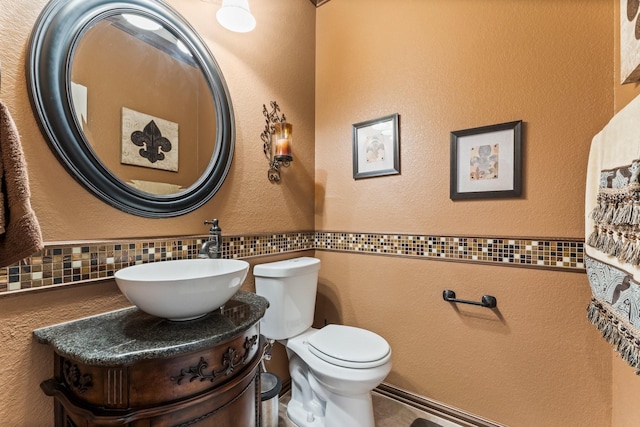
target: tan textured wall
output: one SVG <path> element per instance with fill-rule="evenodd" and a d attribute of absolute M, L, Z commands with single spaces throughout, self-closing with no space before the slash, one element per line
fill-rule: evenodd
<path fill-rule="evenodd" d="M 309 1 L 271 0 L 267 2 L 252 2 L 252 11 L 258 21 L 257 30 L 248 34 L 235 34 L 223 29 L 214 21 L 219 2 L 172 0 L 171 4 L 183 14 L 205 40 L 224 73 L 233 102 L 236 124 L 236 145 L 233 165 L 222 188 L 211 201 L 197 211 L 177 218 L 158 220 L 139 218 L 114 209 L 95 198 L 71 178 L 50 151 L 38 128 L 28 99 L 24 74 L 27 43 L 33 24 L 46 1 L 0 0 L 0 28 L 2 32 L 0 55 L 2 74 L 0 97 L 8 106 L 20 133 L 29 171 L 32 202 L 47 242 L 75 240 L 207 234 L 204 219 L 219 218 L 224 234 L 309 230 L 313 229 L 314 143 L 314 81 L 315 9 Z M 51 376 L 53 370 L 51 350 L 33 341 L 31 331 L 35 328 L 106 311 L 128 305 L 113 282 L 0 298 L 0 351 L 2 382 L 0 389 L 0 424 L 10 426 L 53 426 L 52 401 L 39 389 L 39 383 Z M 271 185 L 267 179 L 267 166 L 259 136 L 264 128 L 262 105 L 277 101 L 295 129 L 294 162 L 292 167 L 284 171 L 282 185 Z M 274 19 L 288 21 L 287 31 L 274 31 Z M 252 282 L 248 281 L 244 288 L 251 290 Z"/>
<path fill-rule="evenodd" d="M 640 394 L 640 376 L 636 375 L 633 369 L 619 357 L 617 352 L 612 351 L 612 427 L 635 427 L 640 424 L 640 407 L 637 403 L 637 398 Z M 616 13 L 614 37 L 615 41 L 614 60 L 615 64 L 614 83 L 614 108 L 616 113 L 640 94 L 640 83 L 620 84 L 620 48 L 620 17 L 620 3 L 614 0 Z"/>
<path fill-rule="evenodd" d="M 582 2 L 578 5 L 567 1 L 430 0 L 426 1 L 334 0 L 317 9 L 316 127 L 316 229 L 323 230 L 471 235 L 582 237 L 585 175 L 590 140 L 613 115 L 613 2 L 609 0 Z M 581 274 L 318 252 L 323 262 L 320 292 L 326 318 L 375 330 L 392 342 L 394 367 L 386 382 L 510 426 L 611 426 L 611 351 L 586 319 L 585 308 L 591 296 L 586 276 Z M 461 201 L 449 200 L 449 139 L 450 131 L 524 119 L 524 196 L 518 199 Z M 352 177 L 351 124 L 396 112 L 400 114 L 401 175 L 354 181 Z M 442 289 L 454 289 L 460 298 L 477 299 L 485 293 L 498 297 L 498 312 L 463 306 L 457 309 L 442 301 Z"/>
<path fill-rule="evenodd" d="M 613 367 L 612 371 L 613 375 L 612 386 L 612 427 L 636 427 L 640 422 L 640 408 L 638 408 L 638 396 L 640 396 L 640 379 L 624 360 L 619 357 L 617 353 L 613 352 Z"/>

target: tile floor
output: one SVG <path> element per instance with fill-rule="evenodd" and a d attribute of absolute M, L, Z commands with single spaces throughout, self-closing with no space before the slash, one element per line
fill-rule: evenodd
<path fill-rule="evenodd" d="M 376 427 L 459 427 L 458 425 L 425 412 L 419 410 L 373 391 L 372 395 L 376 422 Z M 290 397 L 289 392 L 280 397 L 278 416 L 279 420 L 278 427 L 297 427 L 286 417 L 286 406 Z"/>

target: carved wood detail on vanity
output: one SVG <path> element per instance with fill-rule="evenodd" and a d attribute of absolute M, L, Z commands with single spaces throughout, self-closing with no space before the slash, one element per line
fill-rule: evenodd
<path fill-rule="evenodd" d="M 124 368 L 108 368 L 105 373 L 107 377 L 105 391 L 106 401 L 105 407 L 125 407 L 128 397 L 127 391 L 128 389 L 128 370 Z"/>
<path fill-rule="evenodd" d="M 229 376 L 237 366 L 245 364 L 250 354 L 250 350 L 257 342 L 259 336 L 255 335 L 250 338 L 247 337 L 243 345 L 244 349 L 242 357 L 235 348 L 229 347 L 226 353 L 223 354 L 222 361 L 223 368 L 217 371 L 212 369 L 208 375 L 205 371 L 209 366 L 209 362 L 202 357 L 197 364 L 186 369 L 182 369 L 179 375 L 170 378 L 179 385 L 185 378 L 189 376 L 189 383 L 196 380 L 213 382 L 222 375 Z"/>
<path fill-rule="evenodd" d="M 91 388 L 93 384 L 91 375 L 87 374 L 83 374 L 78 367 L 78 365 L 71 362 L 66 359 L 63 363 L 63 367 L 62 371 L 65 382 L 69 387 L 73 391 L 81 394 Z"/>

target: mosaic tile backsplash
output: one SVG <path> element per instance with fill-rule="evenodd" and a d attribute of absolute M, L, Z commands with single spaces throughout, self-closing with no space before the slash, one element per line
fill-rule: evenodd
<path fill-rule="evenodd" d="M 505 266 L 514 266 L 584 272 L 583 242 L 579 239 L 564 239 L 560 240 L 511 238 L 439 236 L 423 235 L 354 233 L 348 232 L 308 231 L 273 234 L 234 236 L 223 236 L 223 258 L 243 258 L 309 250 L 324 250 L 375 255 L 398 256 L 432 260 L 487 263 Z M 0 293 L 97 280 L 113 276 L 117 270 L 135 264 L 167 260 L 196 258 L 201 244 L 208 236 L 180 238 L 137 239 L 128 241 L 84 242 L 70 244 L 48 245 L 43 250 L 8 267 L 0 268 Z"/>

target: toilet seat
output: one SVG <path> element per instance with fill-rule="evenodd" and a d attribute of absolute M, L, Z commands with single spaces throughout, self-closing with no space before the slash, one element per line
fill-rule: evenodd
<path fill-rule="evenodd" d="M 306 343 L 310 352 L 317 357 L 334 365 L 349 368 L 364 369 L 380 366 L 388 361 L 390 357 L 390 346 L 384 338 L 368 330 L 344 325 L 327 325 L 310 336 Z"/>

